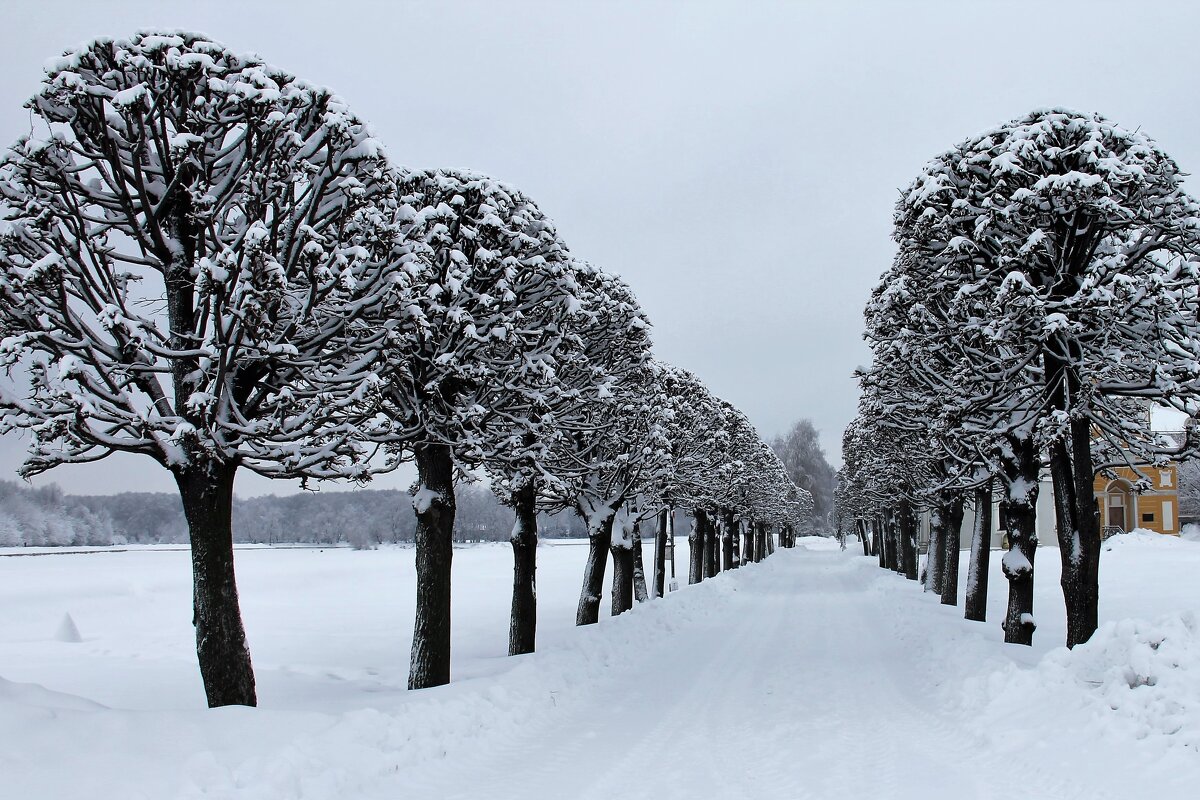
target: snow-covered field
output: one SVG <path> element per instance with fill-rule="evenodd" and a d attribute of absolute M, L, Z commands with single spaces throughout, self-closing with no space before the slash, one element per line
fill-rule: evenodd
<path fill-rule="evenodd" d="M 206 710 L 195 664 L 190 619 L 190 572 L 186 552 L 148 548 L 94 554 L 0 557 L 0 798 L 609 798 L 1042 798 L 1195 797 L 1200 770 L 1200 543 L 1132 534 L 1111 541 L 1102 561 L 1102 631 L 1074 653 L 1057 646 L 1064 636 L 1056 549 L 1038 551 L 1035 648 L 1004 646 L 997 622 L 976 625 L 851 548 L 843 553 L 829 540 L 802 539 L 801 547 L 582 630 L 572 625 L 585 551 L 580 543 L 548 542 L 539 551 L 539 653 L 515 659 L 505 658 L 511 555 L 507 545 L 466 546 L 455 552 L 454 684 L 420 692 L 405 692 L 412 611 L 412 550 L 250 549 L 238 553 L 239 587 L 259 685 L 260 708 Z M 999 621 L 1006 591 L 995 557 L 989 618 Z M 61 631 L 66 613 L 75 621 L 81 642 Z"/>

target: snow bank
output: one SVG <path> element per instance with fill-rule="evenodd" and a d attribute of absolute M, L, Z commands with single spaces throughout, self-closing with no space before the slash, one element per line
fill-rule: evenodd
<path fill-rule="evenodd" d="M 1096 734 L 1118 739 L 1158 739 L 1162 746 L 1187 748 L 1200 753 L 1200 626 L 1192 612 L 1182 612 L 1151 621 L 1127 619 L 1103 624 L 1089 642 L 1070 650 L 1064 647 L 1051 651 L 1031 670 L 1013 664 L 986 677 L 976 685 L 985 727 L 997 726 L 1032 709 L 1042 709 L 1043 719 L 1061 719 L 1080 712 Z"/>

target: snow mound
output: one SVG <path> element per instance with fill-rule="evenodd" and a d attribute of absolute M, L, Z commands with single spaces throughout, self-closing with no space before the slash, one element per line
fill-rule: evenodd
<path fill-rule="evenodd" d="M 1144 529 L 1136 529 L 1132 532 L 1117 534 L 1104 541 L 1105 550 L 1123 549 L 1133 547 L 1149 547 L 1164 548 L 1189 547 L 1194 543 L 1183 538 L 1168 534 L 1162 534 Z"/>
<path fill-rule="evenodd" d="M 13 682 L 0 677 L 0 707 L 7 704 L 31 707 L 39 709 L 49 709 L 83 711 L 104 710 L 105 706 L 88 699 L 74 695 L 53 691 L 38 684 Z"/>
<path fill-rule="evenodd" d="M 1072 650 L 1060 649 L 1048 655 L 1039 668 L 1049 676 L 1059 675 L 1065 683 L 1072 679 L 1091 688 L 1107 707 L 1134 724 L 1138 739 L 1160 734 L 1175 737 L 1171 742 L 1200 751 L 1200 626 L 1192 613 L 1184 612 L 1151 622 L 1140 620 L 1124 620 L 1104 624 L 1088 642 Z"/>
<path fill-rule="evenodd" d="M 1200 752 L 1200 624 L 1191 612 L 1181 612 L 1152 621 L 1128 619 L 1103 624 L 1088 642 L 1070 650 L 1061 647 L 1047 654 L 1033 669 L 1007 668 L 987 680 L 985 717 L 996 719 L 1019 713 L 1019 707 L 1055 709 L 1055 715 L 1082 712 L 1102 730 L 1114 733 L 1120 727 L 1128 735 L 1167 747 L 1181 747 Z M 1118 721 L 1114 727 L 1103 723 L 1112 718 Z"/>
<path fill-rule="evenodd" d="M 81 643 L 83 640 L 75 622 L 68 612 L 64 616 L 56 632 L 54 637 L 57 641 L 69 643 Z"/>

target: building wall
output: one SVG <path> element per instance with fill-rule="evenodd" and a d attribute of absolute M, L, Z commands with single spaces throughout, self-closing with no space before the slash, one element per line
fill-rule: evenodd
<path fill-rule="evenodd" d="M 1098 476 L 1093 483 L 1100 512 L 1102 527 L 1114 526 L 1129 530 L 1136 527 L 1167 534 L 1179 535 L 1178 468 L 1172 464 L 1165 467 L 1141 467 L 1142 474 L 1128 467 L 1122 467 L 1112 470 L 1113 476 Z M 1133 484 L 1145 478 L 1153 483 L 1150 489 L 1139 494 L 1132 491 Z M 1113 510 L 1115 501 L 1124 507 L 1124 525 Z"/>
<path fill-rule="evenodd" d="M 1178 473 L 1174 464 L 1162 469 L 1143 467 L 1146 478 L 1153 478 L 1153 488 L 1140 494 L 1131 492 L 1133 483 L 1143 478 L 1133 470 L 1125 467 L 1113 470 L 1116 478 L 1096 477 L 1094 488 L 1101 514 L 1101 527 L 1107 526 L 1117 520 L 1109 518 L 1109 496 L 1120 491 L 1125 507 L 1126 524 L 1123 530 L 1131 530 L 1135 527 L 1172 535 L 1179 534 Z M 1037 503 L 1036 531 L 1040 544 L 1057 544 L 1053 486 L 1047 476 L 1040 481 Z M 969 501 L 965 507 L 960 539 L 961 549 L 969 549 L 975 516 L 972 505 Z M 999 518 L 999 505 L 993 502 L 990 512 L 992 516 L 992 548 L 1001 548 L 1003 544 Z M 920 517 L 920 552 L 926 552 L 929 535 L 929 512 L 921 512 Z"/>

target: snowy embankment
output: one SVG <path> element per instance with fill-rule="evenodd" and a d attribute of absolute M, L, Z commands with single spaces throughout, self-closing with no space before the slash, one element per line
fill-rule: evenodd
<path fill-rule="evenodd" d="M 903 798 L 1192 796 L 1200 777 L 1197 627 L 1188 615 L 1200 612 L 1200 543 L 1129 536 L 1111 542 L 1102 560 L 1102 629 L 1093 642 L 1072 652 L 1056 647 L 1063 637 L 1056 549 L 1038 550 L 1035 647 L 1004 646 L 998 628 L 1006 588 L 995 564 L 988 624 L 969 623 L 911 583 L 826 540 L 801 540 L 801 547 L 582 630 L 571 625 L 585 549 L 574 543 L 548 543 L 539 550 L 539 653 L 510 660 L 505 654 L 511 555 L 507 545 L 470 546 L 455 551 L 454 684 L 420 692 L 405 692 L 412 605 L 411 549 L 239 551 L 238 569 L 262 707 L 205 710 L 191 642 L 187 554 L 152 551 L 0 560 L 0 795 L 25 798 L 122 797 L 354 798 L 763 797 Z M 60 630 L 69 612 L 82 642 Z"/>

